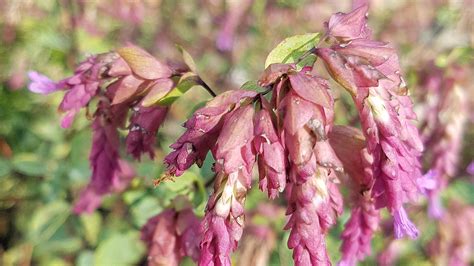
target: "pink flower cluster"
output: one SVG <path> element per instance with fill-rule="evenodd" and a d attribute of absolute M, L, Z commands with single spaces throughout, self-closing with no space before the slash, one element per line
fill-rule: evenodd
<path fill-rule="evenodd" d="M 199 257 L 199 219 L 196 217 L 191 208 L 188 207 L 181 210 L 177 210 L 173 208 L 165 210 L 159 214 L 149 219 L 142 229 L 142 240 L 148 245 L 148 255 L 147 262 L 149 266 L 172 265 L 178 265 L 185 256 L 189 256 L 196 262 Z"/>
<path fill-rule="evenodd" d="M 99 102 L 94 113 L 92 150 L 89 158 L 92 171 L 91 181 L 81 195 L 74 208 L 75 213 L 92 212 L 100 205 L 103 196 L 111 192 L 123 190 L 135 174 L 130 165 L 120 158 L 119 150 L 120 144 L 118 129 L 127 127 L 129 131 L 125 142 L 127 153 L 139 160 L 142 154 L 147 153 L 153 158 L 157 130 L 164 120 L 168 110 L 166 106 L 143 106 L 143 102 L 159 93 L 164 95 L 173 88 L 172 71 L 168 66 L 160 62 L 139 47 L 129 46 L 120 49 L 114 52 L 92 56 L 88 58 L 77 67 L 74 75 L 58 82 L 54 82 L 42 75 L 35 72 L 29 72 L 31 82 L 29 89 L 36 93 L 46 94 L 63 89 L 66 93 L 58 109 L 66 113 L 61 123 L 61 127 L 70 127 L 76 114 L 84 107 L 88 108 L 92 99 L 97 98 Z M 129 125 L 126 126 L 127 113 L 132 112 Z"/>
<path fill-rule="evenodd" d="M 422 102 L 424 103 L 421 114 L 421 129 L 423 140 L 427 150 L 426 154 L 428 159 L 426 163 L 430 167 L 431 178 L 428 180 L 435 184 L 426 189 L 429 204 L 428 211 L 430 216 L 438 219 L 442 216 L 443 210 L 439 194 L 445 189 L 450 179 L 456 175 L 461 151 L 464 133 L 468 117 L 468 97 L 463 88 L 467 72 L 463 67 L 456 65 L 452 65 L 442 69 L 431 64 L 432 65 L 423 71 L 420 85 L 423 90 Z"/>
<path fill-rule="evenodd" d="M 326 24 L 325 42 L 308 51 L 320 58 L 332 78 L 350 93 L 359 113 L 362 129 L 334 125 L 334 99 L 327 80 L 319 76 L 314 65 L 301 66 L 299 59 L 294 63 L 279 63 L 268 65 L 257 83 L 265 91 L 259 92 L 240 89 L 225 92 L 217 96 L 195 112 L 184 124 L 186 130 L 171 147 L 172 151 L 163 159 L 168 168 L 164 176 L 180 176 L 195 163 L 200 167 L 210 151 L 214 159 L 214 190 L 209 199 L 198 237 L 196 231 L 197 220 L 191 210 L 179 211 L 170 209 L 151 219 L 143 231 L 143 238 L 149 246 L 149 264 L 177 265 L 185 255 L 192 256 L 201 265 L 231 265 L 231 254 L 237 247 L 244 230 L 244 204 L 252 183 L 254 166 L 257 162 L 259 186 L 272 200 L 285 191 L 288 219 L 285 229 L 290 230 L 288 247 L 293 250 L 294 265 L 331 265 L 324 239 L 343 211 L 343 199 L 338 187 L 342 180 L 351 191 L 352 212 L 342 235 L 342 259 L 339 265 L 353 265 L 370 253 L 370 241 L 380 222 L 379 209 L 386 206 L 393 218 L 395 237 L 417 237 L 418 230 L 408 217 L 402 204 L 416 199 L 423 182 L 419 159 L 424 146 L 412 121 L 416 119 L 394 48 L 387 44 L 373 40 L 371 31 L 367 26 L 368 5 L 361 5 L 349 13 L 338 13 L 332 16 Z M 158 61 L 138 47 L 124 47 L 115 52 L 92 57 L 80 65 L 73 76 L 57 83 L 35 73 L 30 74 L 33 82 L 29 88 L 34 92 L 47 93 L 60 89 L 68 90 L 59 110 L 67 112 L 64 124 L 70 125 L 75 114 L 95 97 L 100 98 L 94 121 L 94 140 L 90 159 L 93 172 L 90 184 L 76 207 L 76 212 L 91 211 L 98 206 L 98 198 L 112 191 L 121 180 L 129 180 L 133 175 L 120 159 L 117 128 L 124 127 L 128 111 L 133 109 L 125 149 L 137 160 L 146 152 L 152 157 L 157 130 L 165 118 L 168 108 L 155 103 L 172 90 L 178 77 L 184 78 L 185 74 Z M 199 242 L 199 257 L 189 246 L 189 235 Z M 198 85 L 208 86 L 202 81 Z"/>

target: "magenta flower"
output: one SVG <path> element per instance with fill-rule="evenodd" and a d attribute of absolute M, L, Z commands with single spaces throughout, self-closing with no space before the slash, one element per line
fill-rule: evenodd
<path fill-rule="evenodd" d="M 42 94 L 48 94 L 56 91 L 61 89 L 63 84 L 60 83 L 62 82 L 57 83 L 51 80 L 47 77 L 35 71 L 28 71 L 28 76 L 31 82 L 28 86 L 28 89 L 32 92 Z"/>
<path fill-rule="evenodd" d="M 208 202 L 206 213 L 202 226 L 204 237 L 201 243 L 201 256 L 199 261 L 199 265 L 231 265 L 230 260 L 230 253 L 237 248 L 237 244 L 242 235 L 244 223 L 244 204 L 247 192 L 251 185 L 251 176 L 253 165 L 255 161 L 255 153 L 253 150 L 252 144 L 254 133 L 254 127 L 252 122 L 254 119 L 254 110 L 253 105 L 249 104 L 245 106 L 241 106 L 225 117 L 213 154 L 216 161 L 214 168 L 217 174 L 214 186 L 214 192 Z"/>
<path fill-rule="evenodd" d="M 216 140 L 222 127 L 223 117 L 240 106 L 240 102 L 248 98 L 257 96 L 255 92 L 242 90 L 236 90 L 223 93 L 207 103 L 205 107 L 201 108 L 194 113 L 193 117 L 188 120 L 184 125 L 187 130 L 176 142 L 170 146 L 174 150 L 165 157 L 164 161 L 168 166 L 168 171 L 170 175 L 179 176 L 192 165 L 196 163 L 200 166 L 211 148 L 216 144 Z"/>
<path fill-rule="evenodd" d="M 149 107 L 137 106 L 130 120 L 129 132 L 126 139 L 126 143 L 127 153 L 131 154 L 135 159 L 139 160 L 142 154 L 148 153 L 152 160 L 154 157 L 154 147 L 156 140 L 156 135 L 159 128 L 163 122 L 168 112 L 168 107 L 163 107 L 159 106 L 153 107 Z"/>
<path fill-rule="evenodd" d="M 59 107 L 59 110 L 66 112 L 60 125 L 64 128 L 70 127 L 76 114 L 82 107 L 86 106 L 89 102 L 98 92 L 101 79 L 101 76 L 104 66 L 98 56 L 92 56 L 80 64 L 76 69 L 73 76 L 68 78 L 63 81 L 67 89 L 67 91 Z"/>
<path fill-rule="evenodd" d="M 147 259 L 148 265 L 163 265 L 178 266 L 184 257 L 189 256 L 196 262 L 199 257 L 199 220 L 189 207 L 179 211 L 172 209 L 168 209 L 149 219 L 147 223 L 142 227 L 141 238 L 148 246 L 148 255 Z"/>

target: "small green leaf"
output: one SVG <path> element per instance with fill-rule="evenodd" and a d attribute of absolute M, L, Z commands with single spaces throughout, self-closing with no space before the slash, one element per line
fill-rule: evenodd
<path fill-rule="evenodd" d="M 195 86 L 198 86 L 199 77 L 194 73 L 190 72 L 186 72 L 180 79 L 178 83 L 175 88 L 174 88 L 166 95 L 160 99 L 157 103 L 157 104 L 165 106 L 170 105 L 190 89 Z"/>
<path fill-rule="evenodd" d="M 47 168 L 44 162 L 41 161 L 39 157 L 35 154 L 23 153 L 24 154 L 19 154 L 14 157 L 12 161 L 12 163 L 13 169 L 23 174 L 31 176 L 40 176 L 44 174 L 46 172 Z"/>
<path fill-rule="evenodd" d="M 197 73 L 197 68 L 194 60 L 192 57 L 182 46 L 178 45 L 177 46 L 178 50 L 181 52 L 183 59 L 185 63 L 189 68 L 192 72 Z"/>
<path fill-rule="evenodd" d="M 316 55 L 312 54 L 309 55 L 304 58 L 304 59 L 297 63 L 297 69 L 298 71 L 307 66 L 313 66 L 317 58 Z"/>
<path fill-rule="evenodd" d="M 74 265 L 81 266 L 89 266 L 94 264 L 94 256 L 93 252 L 89 250 L 85 250 L 80 253 L 76 259 L 76 264 Z"/>
<path fill-rule="evenodd" d="M 147 221 L 150 218 L 155 215 L 159 213 L 162 209 L 160 206 L 160 202 L 158 201 L 156 197 L 147 196 L 147 197 L 140 199 L 138 202 L 134 203 L 131 209 L 131 213 L 135 224 L 140 227 L 144 225 Z"/>
<path fill-rule="evenodd" d="M 285 39 L 272 50 L 267 57 L 265 64 L 265 68 L 274 63 L 294 63 L 306 52 L 310 50 L 315 47 L 320 38 L 320 33 L 307 33 L 309 34 L 297 35 L 293 36 Z"/>
<path fill-rule="evenodd" d="M 84 214 L 80 216 L 80 219 L 84 229 L 84 235 L 86 239 L 91 245 L 95 245 L 97 242 L 100 231 L 101 230 L 102 220 L 101 216 L 96 212 L 95 212 L 91 214 Z"/>
<path fill-rule="evenodd" d="M 197 178 L 196 174 L 189 171 L 187 171 L 181 176 L 177 178 L 173 181 L 165 182 L 164 185 L 165 186 L 171 191 L 173 191 L 177 193 L 184 191 L 189 191 L 193 182 Z"/>
<path fill-rule="evenodd" d="M 252 80 L 245 82 L 241 87 L 241 89 L 245 90 L 249 90 L 253 91 L 260 92 L 265 90 L 265 88 L 258 85 L 257 81 L 253 80 Z"/>
<path fill-rule="evenodd" d="M 121 233 L 117 233 L 112 235 L 100 243 L 95 253 L 94 258 L 94 265 L 136 265 L 144 254 L 145 250 L 144 244 L 140 241 L 138 232 L 129 232 L 125 234 Z"/>
<path fill-rule="evenodd" d="M 10 173 L 11 169 L 9 162 L 6 160 L 4 160 L 0 158 L 0 177 L 6 176 L 6 175 Z"/>
<path fill-rule="evenodd" d="M 66 202 L 60 201 L 56 201 L 49 204 L 43 206 L 37 209 L 34 213 L 32 217 L 31 221 L 29 225 L 28 238 L 33 242 L 38 244 L 49 239 L 63 224 L 69 216 L 70 212 L 70 206 Z"/>
<path fill-rule="evenodd" d="M 444 197 L 448 199 L 450 198 L 454 198 L 461 199 L 469 204 L 474 204 L 474 185 L 466 180 L 461 179 L 457 179 L 457 180 L 451 183 L 443 193 Z"/>

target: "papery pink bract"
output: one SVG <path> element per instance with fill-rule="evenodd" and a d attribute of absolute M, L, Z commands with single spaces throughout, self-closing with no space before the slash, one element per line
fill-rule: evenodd
<path fill-rule="evenodd" d="M 371 35 L 371 32 L 367 25 L 367 19 L 368 5 L 361 5 L 352 11 L 346 14 L 340 12 L 332 15 L 326 25 L 327 29 L 327 34 L 338 39 L 342 41 L 349 41 L 355 39 L 362 38 L 366 38 Z"/>
<path fill-rule="evenodd" d="M 283 191 L 286 185 L 286 164 L 285 151 L 281 143 L 272 120 L 271 111 L 266 100 L 262 99 L 262 108 L 255 116 L 255 135 L 254 144 L 258 157 L 259 180 L 260 178 L 259 186 L 262 191 L 266 192 L 270 198 L 275 198 L 278 194 L 278 193 Z"/>
<path fill-rule="evenodd" d="M 273 85 L 274 93 L 272 101 L 277 106 L 278 114 L 283 114 L 282 129 L 281 135 L 284 136 L 284 147 L 288 149 L 289 167 L 289 183 L 287 187 L 287 194 L 289 203 L 287 213 L 290 217 L 285 228 L 291 230 L 288 242 L 288 247 L 293 250 L 293 258 L 296 265 L 325 265 L 330 264 L 326 249 L 325 236 L 330 226 L 336 223 L 336 217 L 342 213 L 342 198 L 334 182 L 337 178 L 330 172 L 334 170 L 340 171 L 342 166 L 327 140 L 327 134 L 332 127 L 333 109 L 333 100 L 328 91 L 328 82 L 307 72 L 311 69 L 304 69 L 299 72 L 294 72 L 292 66 L 277 65 L 270 65 L 266 70 L 259 83 L 263 85 Z M 285 95 L 281 101 L 279 95 Z"/>

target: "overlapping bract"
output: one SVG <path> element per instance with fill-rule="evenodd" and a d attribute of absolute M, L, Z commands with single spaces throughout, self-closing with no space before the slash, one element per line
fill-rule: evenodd
<path fill-rule="evenodd" d="M 255 114 L 254 123 L 255 124 L 254 133 L 255 137 L 254 142 L 255 149 L 258 155 L 259 186 L 262 191 L 267 192 L 268 196 L 273 199 L 281 192 L 285 189 L 286 183 L 286 166 L 285 151 L 277 132 L 273 122 L 271 106 L 262 96 L 262 109 Z"/>
<path fill-rule="evenodd" d="M 288 154 L 289 182 L 287 191 L 288 201 L 287 215 L 291 215 L 287 224 L 286 228 L 291 230 L 288 246 L 294 250 L 293 257 L 296 265 L 322 265 L 330 263 L 325 246 L 325 235 L 331 225 L 335 224 L 336 218 L 342 211 L 342 198 L 335 184 L 337 180 L 333 172 L 342 170 L 341 164 L 328 142 L 327 135 L 332 126 L 333 108 L 333 100 L 328 91 L 327 81 L 312 74 L 307 70 L 297 71 L 293 66 L 285 65 L 271 65 L 265 72 L 259 82 L 265 86 L 274 85 L 274 95 L 272 102 L 278 110 L 281 122 L 280 135 L 283 139 Z"/>
<path fill-rule="evenodd" d="M 131 154 L 135 159 L 139 159 L 143 153 L 149 153 L 150 158 L 154 158 L 154 151 L 157 131 L 166 117 L 169 108 L 160 106 L 148 107 L 138 106 L 130 119 L 130 125 L 129 134 L 127 135 L 126 142 L 127 153 Z"/>

